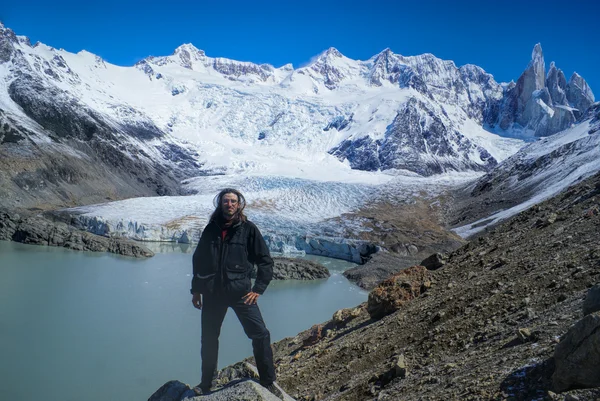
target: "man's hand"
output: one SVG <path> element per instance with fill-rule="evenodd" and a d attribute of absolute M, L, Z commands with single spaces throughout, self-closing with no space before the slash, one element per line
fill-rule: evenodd
<path fill-rule="evenodd" d="M 259 297 L 261 295 L 255 292 L 249 292 L 249 293 L 243 296 L 242 299 L 244 299 L 244 303 L 247 305 L 252 305 L 257 303 L 257 300 Z"/>
<path fill-rule="evenodd" d="M 201 294 L 197 293 L 194 293 L 193 296 L 192 300 L 193 306 L 197 309 L 201 309 L 202 307 L 202 301 Z"/>

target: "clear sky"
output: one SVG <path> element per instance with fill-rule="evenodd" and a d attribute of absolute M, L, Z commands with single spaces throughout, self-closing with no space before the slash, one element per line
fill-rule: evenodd
<path fill-rule="evenodd" d="M 288 1 L 239 0 L 209 1 L 198 0 L 130 1 L 38 1 L 5 0 L 0 8 L 0 20 L 15 32 L 54 47 L 74 52 L 84 49 L 96 54 L 113 64 L 130 65 L 149 55 L 159 56 L 171 54 L 178 45 L 191 42 L 210 56 L 271 64 L 278 67 L 289 62 L 298 68 L 323 50 L 333 46 L 350 58 L 364 60 L 386 48 L 403 55 L 431 53 L 441 58 L 453 60 L 458 66 L 469 63 L 478 65 L 494 75 L 498 82 L 516 80 L 529 61 L 533 45 L 541 42 L 547 66 L 553 60 L 569 79 L 574 70 L 584 77 L 600 99 L 600 0 L 543 1 L 535 0 L 439 0 L 387 1 L 373 0 L 353 1 L 304 0 Z"/>

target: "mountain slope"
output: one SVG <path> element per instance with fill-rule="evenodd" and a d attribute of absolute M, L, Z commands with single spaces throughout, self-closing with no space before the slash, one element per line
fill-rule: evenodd
<path fill-rule="evenodd" d="M 555 398 L 547 391 L 552 390 L 553 355 L 556 344 L 569 327 L 581 318 L 582 301 L 589 287 L 597 283 L 600 271 L 600 248 L 597 241 L 600 218 L 597 199 L 600 194 L 600 175 L 596 174 L 557 196 L 497 226 L 493 232 L 487 233 L 450 254 L 444 266 L 429 273 L 430 288 L 412 300 L 403 300 L 396 311 L 380 319 L 371 319 L 365 305 L 336 313 L 332 320 L 274 344 L 279 384 L 291 395 L 299 399 L 330 400 L 435 400 L 528 399 L 551 400 L 562 399 L 569 394 L 588 400 L 600 397 L 600 388 L 572 391 Z M 398 286 L 410 289 L 411 277 L 399 277 Z M 555 213 L 556 220 L 549 219 Z"/>
<path fill-rule="evenodd" d="M 439 60 L 431 55 L 404 57 L 393 53 L 388 49 L 366 61 L 350 60 L 334 49 L 327 50 L 306 66 L 296 69 L 289 65 L 278 68 L 222 58 L 212 58 L 190 44 L 182 45 L 171 56 L 146 58 L 132 67 L 114 66 L 85 51 L 74 54 L 38 43 L 33 46 L 26 37 L 17 36 L 8 28 L 0 25 L 0 107 L 10 127 L 12 141 L 26 143 L 40 141 L 60 143 L 64 147 L 43 149 L 51 156 L 68 148 L 86 155 L 129 184 L 131 171 L 141 176 L 133 179 L 131 191 L 124 190 L 124 186 L 113 186 L 114 195 L 108 195 L 111 179 L 97 170 L 93 175 L 106 182 L 101 191 L 112 198 L 178 192 L 177 180 L 205 173 L 270 170 L 271 174 L 294 158 L 301 163 L 334 163 L 337 159 L 356 168 L 373 169 L 407 169 L 427 175 L 447 171 L 486 171 L 518 148 L 522 143 L 485 132 L 481 125 L 490 105 L 502 96 L 502 90 L 489 74 L 474 66 L 455 67 L 452 62 Z M 354 160 L 363 157 L 353 143 L 362 140 L 376 142 L 387 136 L 378 164 L 370 165 Z M 407 152 L 404 146 L 421 140 L 412 138 L 414 121 L 428 122 L 420 137 L 425 145 Z M 35 190 L 8 183 L 20 170 L 6 174 L 4 186 L 29 200 Z M 55 202 L 67 202 L 59 187 L 53 186 Z M 301 175 L 301 167 L 292 165 L 289 174 Z M 399 115 L 407 109 L 411 118 L 404 119 Z M 73 192 L 72 198 L 87 202 Z"/>
<path fill-rule="evenodd" d="M 600 171 L 600 103 L 594 103 L 576 126 L 528 145 L 502 163 L 492 171 L 469 184 L 456 195 L 456 202 L 452 224 L 460 235 L 467 237 L 516 214 L 529 207 L 553 196 L 568 187 Z"/>

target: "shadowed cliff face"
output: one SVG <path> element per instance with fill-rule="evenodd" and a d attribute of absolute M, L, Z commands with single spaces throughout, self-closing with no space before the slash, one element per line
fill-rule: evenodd
<path fill-rule="evenodd" d="M 32 65 L 14 46 L 16 38 L 9 29 L 0 29 L 0 46 L 3 62 L 10 62 L 15 68 L 16 77 L 8 87 L 8 96 L 29 119 L 25 121 L 13 111 L 0 108 L 0 197 L 0 205 L 12 208 L 51 208 L 86 204 L 139 196 L 171 195 L 180 193 L 179 181 L 183 178 L 197 173 L 201 166 L 197 161 L 198 155 L 193 151 L 165 138 L 165 134 L 141 113 L 127 106 L 122 106 L 120 112 L 123 117 L 120 121 L 115 121 L 92 110 L 67 91 L 60 88 L 54 83 L 80 79 L 65 64 L 60 56 L 45 64 L 37 61 Z M 38 69 L 45 75 L 40 75 Z"/>
<path fill-rule="evenodd" d="M 347 158 L 352 168 L 370 171 L 394 169 L 401 169 L 413 171 L 426 176 L 452 171 L 472 170 L 477 171 L 488 171 L 498 163 L 485 149 L 475 144 L 467 138 L 447 125 L 431 110 L 424 103 L 412 98 L 401 108 L 393 121 L 388 128 L 382 140 L 374 140 L 367 136 L 354 140 L 346 140 L 336 147 L 330 150 L 331 154 L 343 160 Z M 479 155 L 478 161 L 474 160 L 473 154 Z"/>

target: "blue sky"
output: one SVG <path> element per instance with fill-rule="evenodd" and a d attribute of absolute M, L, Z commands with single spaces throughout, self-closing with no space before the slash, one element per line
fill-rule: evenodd
<path fill-rule="evenodd" d="M 293 1 L 188 1 L 174 0 L 158 2 L 152 1 L 26 1 L 8 0 L 0 9 L 0 20 L 17 33 L 52 46 L 74 52 L 85 49 L 117 65 L 131 65 L 149 55 L 169 55 L 179 44 L 191 42 L 209 55 L 280 66 L 291 62 L 296 68 L 306 63 L 315 55 L 333 45 L 349 58 L 365 60 L 389 46 L 395 53 L 406 55 L 432 53 L 440 58 L 454 60 L 458 66 L 469 63 L 478 65 L 494 75 L 498 81 L 516 80 L 528 63 L 534 45 L 541 41 L 547 65 L 553 60 L 569 77 L 574 70 L 581 74 L 600 98 L 600 45 L 598 27 L 600 1 L 590 0 L 548 1 L 483 1 L 435 1 L 425 0 L 403 1 L 326 1 L 303 0 Z"/>

